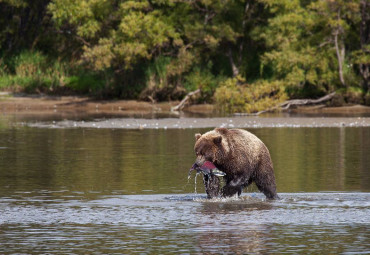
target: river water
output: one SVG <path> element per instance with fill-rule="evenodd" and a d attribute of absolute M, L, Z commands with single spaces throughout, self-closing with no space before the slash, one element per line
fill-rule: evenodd
<path fill-rule="evenodd" d="M 370 127 L 350 127 L 346 126 L 313 128 L 267 127 L 248 129 L 264 141 L 270 151 L 274 164 L 279 196 L 283 199 L 276 201 L 267 201 L 254 185 L 244 190 L 241 198 L 206 200 L 201 176 L 186 178 L 195 158 L 193 150 L 194 134 L 206 132 L 210 128 L 130 129 L 79 127 L 45 128 L 3 124 L 0 128 L 0 254 L 202 254 L 224 253 L 237 254 L 253 253 L 258 254 L 370 254 Z"/>

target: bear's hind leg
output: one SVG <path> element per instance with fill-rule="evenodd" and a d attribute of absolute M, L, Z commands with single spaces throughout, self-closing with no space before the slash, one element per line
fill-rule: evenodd
<path fill-rule="evenodd" d="M 235 195 L 235 194 L 239 194 L 237 195 L 240 196 L 242 189 L 242 187 L 238 186 L 225 185 L 222 189 L 222 197 L 231 197 Z"/>
<path fill-rule="evenodd" d="M 237 193 L 239 197 L 241 195 L 243 188 L 243 183 L 242 179 L 244 178 L 237 178 L 227 182 L 226 184 L 222 189 L 222 196 L 225 197 L 230 197 L 235 195 Z"/>
<path fill-rule="evenodd" d="M 263 192 L 267 199 L 279 199 L 279 196 L 277 195 L 276 188 L 275 177 L 272 162 L 269 154 L 268 151 L 266 152 L 268 157 L 261 157 L 261 160 L 257 168 L 253 177 L 255 183 L 258 188 L 261 192 Z"/>
<path fill-rule="evenodd" d="M 276 186 L 275 181 L 274 179 L 267 182 L 263 180 L 257 179 L 255 181 L 256 185 L 261 192 L 268 198 L 266 199 L 279 199 L 279 197 L 276 192 Z"/>

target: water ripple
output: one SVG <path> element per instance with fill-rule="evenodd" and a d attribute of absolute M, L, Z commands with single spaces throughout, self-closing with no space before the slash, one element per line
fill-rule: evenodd
<path fill-rule="evenodd" d="M 370 193 L 281 193 L 282 200 L 266 202 L 262 194 L 245 195 L 240 199 L 206 199 L 204 195 L 185 194 L 175 195 L 115 195 L 103 196 L 93 200 L 82 200 L 78 196 L 65 200 L 52 201 L 47 197 L 43 203 L 43 197 L 23 197 L 19 193 L 17 198 L 8 197 L 0 199 L 0 224 L 1 228 L 0 243 L 0 253 L 4 254 L 24 252 L 29 253 L 94 253 L 133 253 L 170 253 L 174 252 L 198 254 L 203 253 L 274 253 L 278 252 L 295 253 L 299 252 L 320 253 L 323 246 L 330 253 L 368 251 L 370 218 Z"/>

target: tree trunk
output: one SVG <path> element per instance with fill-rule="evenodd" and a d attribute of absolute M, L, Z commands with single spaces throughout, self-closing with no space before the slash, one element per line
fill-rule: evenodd
<path fill-rule="evenodd" d="M 250 9 L 250 3 L 247 1 L 245 5 L 243 18 L 242 25 L 242 29 L 243 35 L 239 46 L 238 61 L 238 66 L 240 67 L 242 66 L 243 54 L 244 47 L 245 41 L 245 29 L 247 22 L 247 18 L 249 21 L 248 13 Z"/>
<path fill-rule="evenodd" d="M 340 16 L 340 8 L 337 13 L 337 18 L 338 24 L 335 28 L 334 32 L 333 30 L 334 40 L 337 58 L 338 59 L 339 77 L 342 84 L 342 85 L 346 87 L 346 84 L 344 79 L 343 70 L 344 61 L 345 53 L 344 42 L 338 42 L 338 37 L 342 31 L 343 34 L 343 28 L 339 26 Z"/>
<path fill-rule="evenodd" d="M 343 86 L 347 86 L 346 85 L 344 78 L 343 71 L 344 58 L 345 52 L 344 45 L 340 46 L 338 42 L 338 38 L 339 30 L 338 28 L 336 32 L 335 30 L 334 39 L 335 45 L 338 62 L 339 73 L 339 77 L 341 82 Z"/>
<path fill-rule="evenodd" d="M 231 47 L 230 46 L 228 52 L 227 56 L 228 54 L 230 64 L 232 68 L 233 76 L 234 77 L 238 76 L 239 74 L 239 70 L 235 63 L 234 59 L 233 59 Z"/>

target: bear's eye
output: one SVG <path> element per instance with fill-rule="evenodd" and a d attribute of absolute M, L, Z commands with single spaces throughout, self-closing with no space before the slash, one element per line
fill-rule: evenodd
<path fill-rule="evenodd" d="M 196 156 L 201 156 L 201 153 L 200 152 L 196 152 Z"/>

